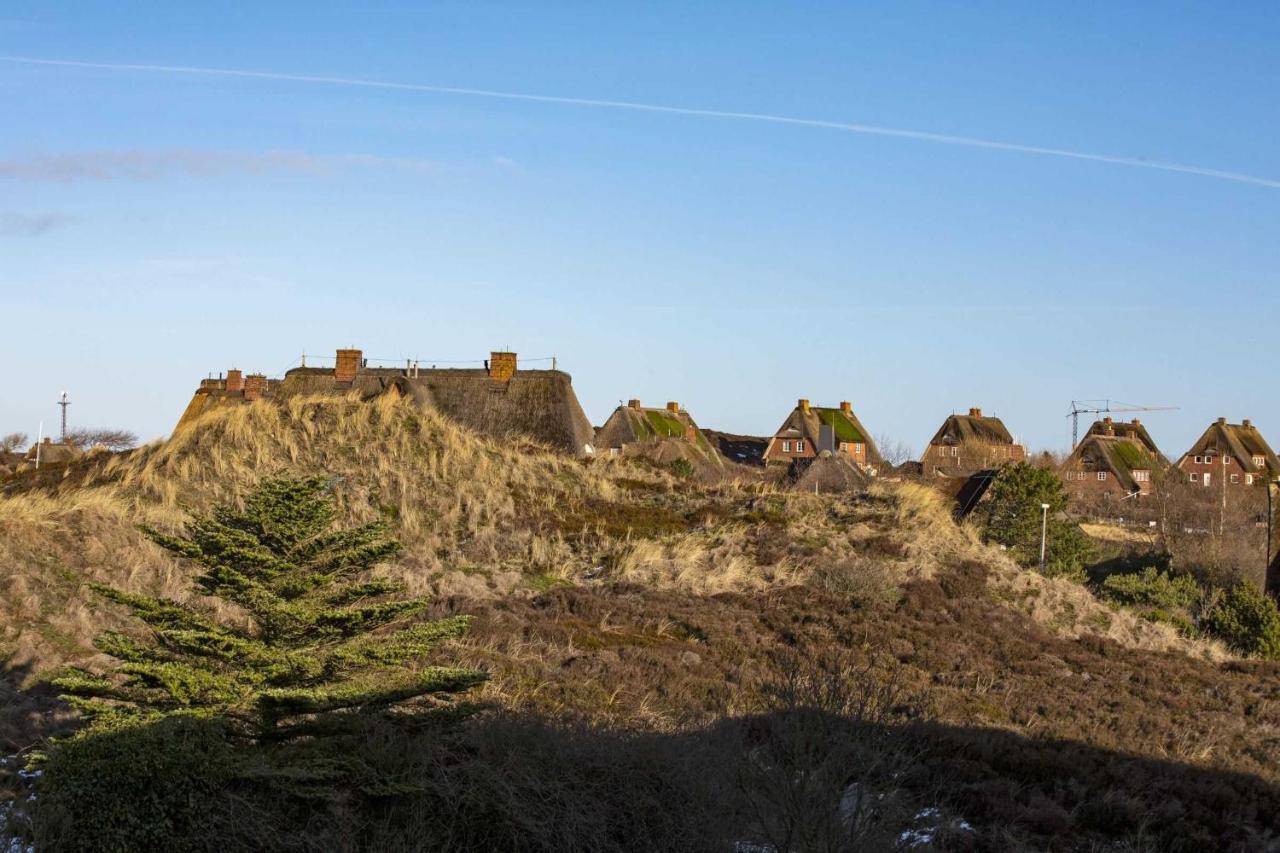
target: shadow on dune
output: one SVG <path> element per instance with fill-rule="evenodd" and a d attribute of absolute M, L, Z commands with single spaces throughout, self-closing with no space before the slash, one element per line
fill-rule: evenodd
<path fill-rule="evenodd" d="M 730 851 L 961 850 L 1270 850 L 1280 832 L 1280 788 L 1254 776 L 1128 755 L 1064 741 L 1038 740 L 999 730 L 932 724 L 888 725 L 800 708 L 726 720 L 710 727 L 678 733 L 648 733 L 556 723 L 536 717 L 483 713 L 461 723 L 368 716 L 353 735 L 328 743 L 306 743 L 246 754 L 224 745 L 216 723 L 181 720 L 84 740 L 52 761 L 40 791 L 37 833 L 43 851 L 93 849 L 109 840 L 121 849 L 288 850 Z M 324 766 L 336 761 L 353 772 L 324 786 L 270 772 L 272 767 Z"/>

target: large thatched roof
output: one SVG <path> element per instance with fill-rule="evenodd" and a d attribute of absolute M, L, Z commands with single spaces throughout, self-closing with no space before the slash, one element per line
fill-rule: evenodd
<path fill-rule="evenodd" d="M 723 461 L 714 447 L 703 434 L 688 411 L 673 402 L 662 408 L 641 406 L 638 401 L 632 400 L 629 404 L 618 407 L 595 433 L 595 447 L 601 451 L 612 449 L 620 450 L 648 446 L 655 447 L 673 442 L 686 444 L 693 452 L 715 465 L 722 465 Z M 665 450 L 662 455 L 669 455 L 675 451 Z"/>
<path fill-rule="evenodd" d="M 866 447 L 866 464 L 880 469 L 885 465 L 870 434 L 862 424 L 850 406 L 832 407 L 806 406 L 807 401 L 801 401 L 790 413 L 775 433 L 775 438 L 802 438 L 808 440 L 814 448 L 820 448 L 820 433 L 822 425 L 832 426 L 836 442 L 861 443 Z"/>
<path fill-rule="evenodd" d="M 1189 456 L 1200 455 L 1207 451 L 1228 454 L 1234 458 L 1244 472 L 1272 476 L 1280 476 L 1280 461 L 1255 425 L 1246 420 L 1239 424 L 1226 423 L 1225 418 L 1220 418 L 1212 424 L 1183 456 L 1179 464 Z M 1254 464 L 1254 457 L 1261 457 L 1262 465 Z"/>
<path fill-rule="evenodd" d="M 300 367 L 289 370 L 281 380 L 270 380 L 255 398 L 283 401 L 296 397 L 318 394 L 356 395 L 367 401 L 387 394 L 409 399 L 423 408 L 430 407 L 477 431 L 498 439 L 524 437 L 579 456 L 593 452 L 594 433 L 573 391 L 569 374 L 556 370 L 517 370 L 498 379 L 487 369 L 436 369 L 369 367 L 356 350 L 338 351 L 347 372 L 341 379 L 335 367 Z M 203 380 L 177 426 L 180 430 L 208 411 L 227 405 L 240 405 L 250 401 L 239 387 L 227 388 L 227 380 Z M 505 366 L 515 367 L 515 354 L 503 353 Z"/>
<path fill-rule="evenodd" d="M 1133 435 L 1096 434 L 1091 431 L 1077 446 L 1063 465 L 1063 470 L 1074 470 L 1082 466 L 1094 471 L 1109 471 L 1126 491 L 1133 492 L 1142 491 L 1132 472 L 1137 470 L 1158 471 L 1167 466 L 1168 462 L 1158 451 L 1154 452 L 1142 441 Z"/>
<path fill-rule="evenodd" d="M 1150 454 L 1157 456 L 1161 460 L 1166 462 L 1158 447 L 1144 425 L 1137 419 L 1130 422 L 1116 421 L 1108 417 L 1094 422 L 1086 433 L 1086 438 L 1093 435 L 1104 436 L 1111 436 L 1128 439 L 1139 442 Z"/>
<path fill-rule="evenodd" d="M 1013 437 L 1000 418 L 992 416 L 983 416 L 981 409 L 969 409 L 969 415 L 952 414 L 948 417 L 936 433 L 930 443 L 938 445 L 949 445 L 971 443 L 1014 445 Z"/>

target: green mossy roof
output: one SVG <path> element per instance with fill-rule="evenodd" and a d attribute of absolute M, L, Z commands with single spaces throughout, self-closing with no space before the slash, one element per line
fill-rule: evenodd
<path fill-rule="evenodd" d="M 839 409 L 825 408 L 814 408 L 813 410 L 818 416 L 821 423 L 833 426 L 837 441 L 855 443 L 865 443 L 866 439 L 848 417 Z"/>
<path fill-rule="evenodd" d="M 1152 470 L 1155 466 L 1154 459 L 1139 445 L 1133 442 L 1121 440 L 1114 443 L 1113 448 L 1116 457 L 1129 471 L 1138 470 Z"/>
<path fill-rule="evenodd" d="M 645 421 L 648 427 L 659 437 L 683 437 L 685 433 L 685 425 L 680 419 L 664 412 L 651 410 L 645 412 Z"/>

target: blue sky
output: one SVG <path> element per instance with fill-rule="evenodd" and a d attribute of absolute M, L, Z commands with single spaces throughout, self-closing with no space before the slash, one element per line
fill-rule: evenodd
<path fill-rule="evenodd" d="M 622 399 L 681 400 L 705 426 L 758 434 L 772 430 L 799 396 L 826 403 L 850 398 L 870 430 L 921 448 L 946 414 L 980 404 L 1035 448 L 1068 446 L 1068 401 L 1093 396 L 1182 409 L 1145 418 L 1168 453 L 1180 453 L 1213 417 L 1251 418 L 1280 445 L 1274 323 L 1280 309 L 1280 187 L 1144 168 L 777 123 L 293 81 L 0 62 L 0 286 L 5 308 L 0 433 L 54 423 L 58 391 L 71 391 L 73 424 L 127 427 L 150 439 L 170 430 L 200 377 L 232 366 L 278 375 L 300 356 L 354 343 L 372 357 L 466 360 L 508 345 L 525 356 L 558 356 L 596 424 Z M 0 55 L 114 64 L 178 65 L 364 79 L 850 122 L 1202 167 L 1280 181 L 1280 11 L 1272 4 L 907 4 L 250 4 L 9 2 L 0 11 Z"/>

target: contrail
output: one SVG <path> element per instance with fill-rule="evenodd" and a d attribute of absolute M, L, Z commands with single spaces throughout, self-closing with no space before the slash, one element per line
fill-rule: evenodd
<path fill-rule="evenodd" d="M 205 67 L 89 62 L 0 55 L 0 61 L 19 64 L 259 79 L 326 85 L 408 91 L 609 109 L 626 110 L 709 118 L 759 122 L 826 129 L 861 134 L 1072 159 L 1208 177 L 1280 190 L 1280 180 L 1199 166 L 1103 154 L 898 128 L 761 113 L 696 108 L 634 102 L 383 81 L 367 79 Z"/>

